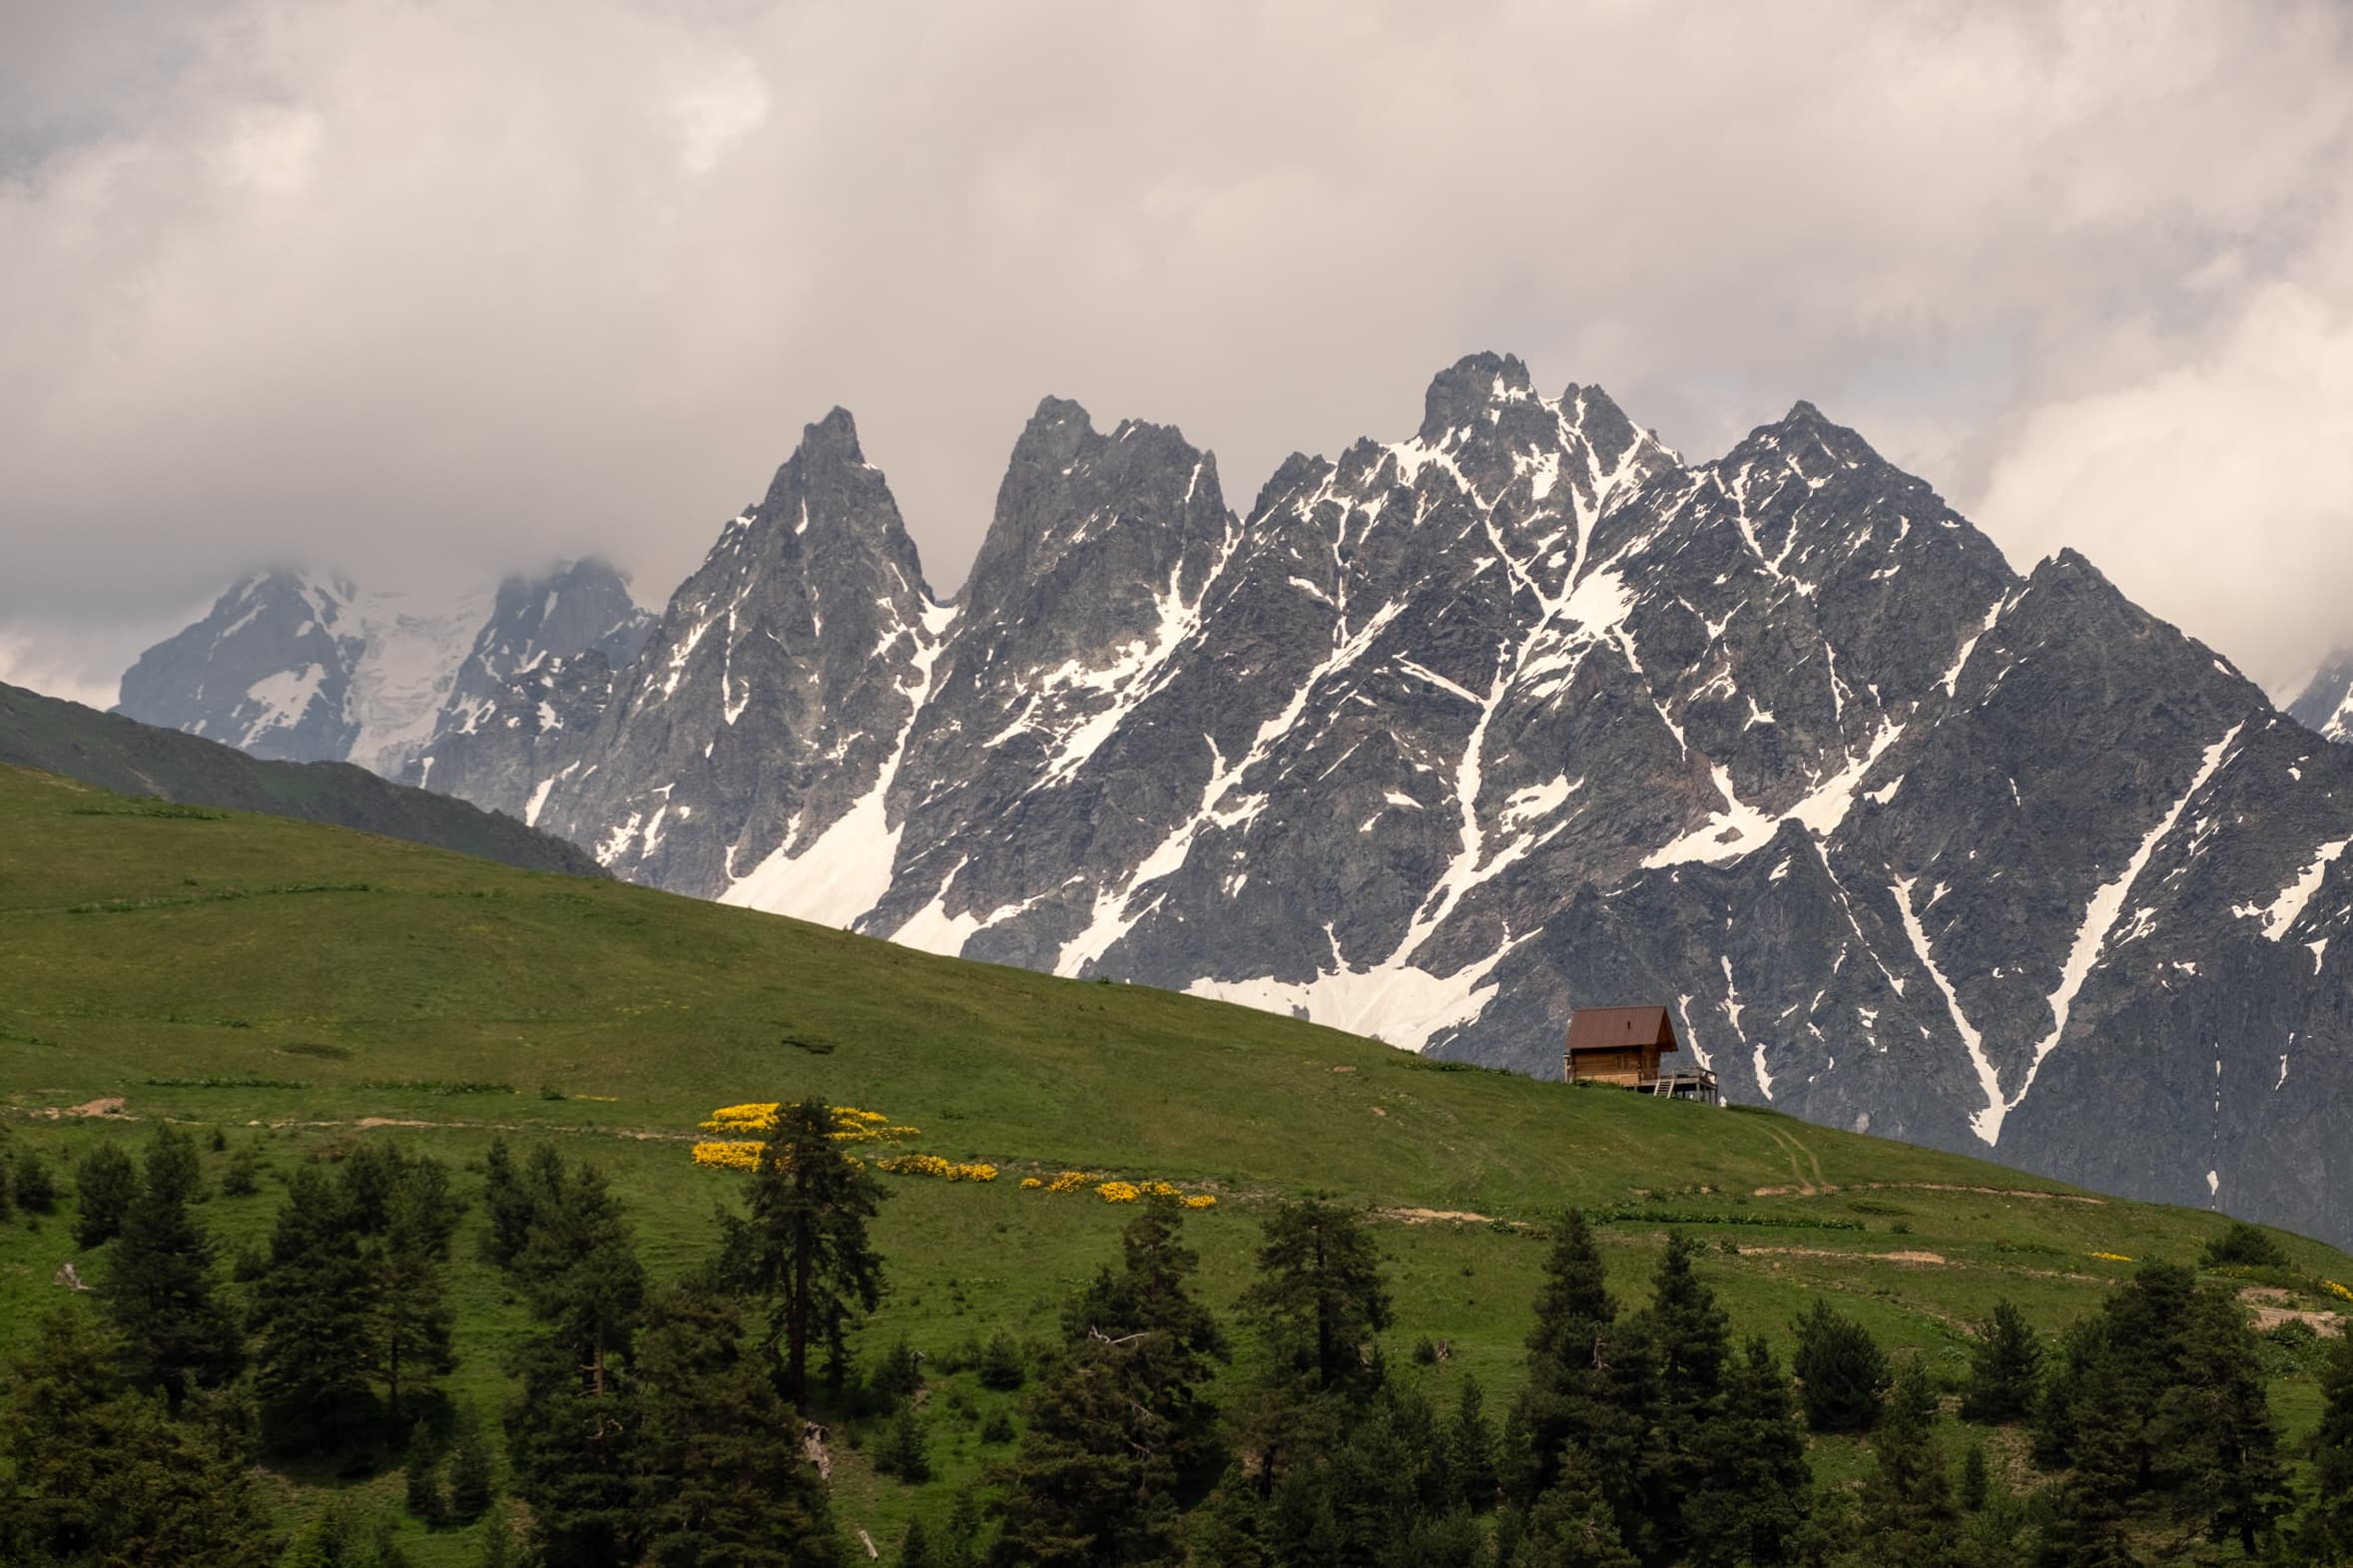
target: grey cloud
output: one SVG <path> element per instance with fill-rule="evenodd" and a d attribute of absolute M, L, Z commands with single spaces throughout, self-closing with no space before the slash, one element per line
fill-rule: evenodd
<path fill-rule="evenodd" d="M 1184 426 L 1245 498 L 1285 452 L 1411 429 L 1427 374 L 1477 346 L 1520 352 L 1548 382 L 1597 381 L 1686 452 L 1709 453 L 1806 396 L 1942 487 L 2024 561 L 2071 542 L 2149 603 L 2275 684 L 2341 636 L 2347 396 L 2353 34 L 2336 6 L 1514 5 L 900 6 L 224 2 L 136 28 L 10 16 L 0 140 L 0 336 L 12 349 L 0 403 L 0 627 L 52 681 L 95 681 L 252 559 L 304 556 L 368 578 L 426 584 L 600 548 L 659 598 L 825 407 L 852 406 L 942 588 L 954 586 L 979 538 L 1008 443 L 1041 393 Z"/>

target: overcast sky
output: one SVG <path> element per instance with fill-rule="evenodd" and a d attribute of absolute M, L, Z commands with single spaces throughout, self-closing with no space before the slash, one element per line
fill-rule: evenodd
<path fill-rule="evenodd" d="M 756 0 L 0 0 L 0 677 L 100 702 L 137 649 L 192 617 L 247 563 L 299 558 L 371 581 L 431 588 L 587 549 L 611 554 L 658 605 L 816 417 L 841 402 L 892 483 L 935 588 L 953 590 L 980 538 L 1010 441 L 1042 393 L 1167 423 L 1218 452 L 1230 503 L 1244 507 L 1283 454 L 1411 433 L 1429 374 L 1471 349 L 1518 352 L 1546 386 L 1597 381 L 1687 456 L 1709 457 L 1806 396 L 1976 516 L 2022 570 L 2064 543 L 2081 549 L 2131 594 L 2278 687 L 2353 630 L 2353 11 L 2340 4 L 1447 4 L 760 3 Z"/>

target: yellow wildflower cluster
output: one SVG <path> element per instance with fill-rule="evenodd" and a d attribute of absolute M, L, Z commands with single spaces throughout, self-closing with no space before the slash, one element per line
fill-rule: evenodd
<path fill-rule="evenodd" d="M 829 1110 L 837 1126 L 828 1136 L 837 1142 L 866 1142 L 919 1137 L 919 1128 L 891 1124 L 884 1114 L 853 1107 L 829 1106 Z M 744 1104 L 720 1108 L 701 1125 L 705 1130 L 723 1132 L 765 1132 L 773 1129 L 780 1106 L 778 1102 Z"/>
<path fill-rule="evenodd" d="M 700 1126 L 706 1131 L 737 1136 L 697 1143 L 692 1152 L 696 1164 L 746 1171 L 757 1170 L 763 1135 L 773 1130 L 781 1104 L 777 1102 L 735 1104 L 717 1109 Z M 896 1140 L 920 1136 L 917 1128 L 893 1124 L 882 1113 L 845 1106 L 827 1107 L 837 1127 L 827 1136 L 835 1142 L 854 1143 Z"/>
<path fill-rule="evenodd" d="M 935 1176 L 951 1182 L 963 1181 L 994 1182 L 999 1174 L 995 1166 L 983 1163 L 954 1163 L 936 1155 L 922 1154 L 883 1157 L 876 1162 L 878 1168 L 890 1174 Z"/>
<path fill-rule="evenodd" d="M 2342 1284 L 2329 1280 L 2323 1280 L 2322 1283 L 2329 1292 L 2339 1298 L 2349 1302 L 2353 1302 L 2353 1290 Z"/>
<path fill-rule="evenodd" d="M 705 1130 L 720 1131 L 764 1131 L 772 1128 L 779 1105 L 775 1102 L 760 1104 L 744 1104 L 718 1108 L 701 1125 Z"/>
<path fill-rule="evenodd" d="M 1098 1180 L 1094 1174 L 1080 1170 L 1065 1170 L 1050 1179 L 1024 1178 L 1020 1185 L 1025 1190 L 1037 1190 L 1057 1194 L 1075 1193 L 1090 1188 L 1105 1201 L 1116 1204 L 1137 1202 L 1146 1197 L 1160 1197 L 1176 1200 L 1188 1209 L 1198 1211 L 1214 1207 L 1217 1200 L 1211 1195 L 1188 1196 L 1175 1186 L 1164 1181 L 1137 1183 L 1118 1180 Z"/>
<path fill-rule="evenodd" d="M 2098 1260 L 2114 1262 L 2129 1262 L 2133 1261 L 2129 1256 L 2097 1251 L 2086 1254 L 2088 1257 Z"/>
<path fill-rule="evenodd" d="M 1198 1211 L 1214 1207 L 1217 1199 L 1212 1195 L 1187 1195 L 1173 1185 L 1163 1181 L 1153 1181 L 1140 1184 L 1114 1180 L 1100 1183 L 1093 1190 L 1108 1203 L 1134 1203 L 1145 1197 L 1174 1199 L 1186 1209 Z"/>

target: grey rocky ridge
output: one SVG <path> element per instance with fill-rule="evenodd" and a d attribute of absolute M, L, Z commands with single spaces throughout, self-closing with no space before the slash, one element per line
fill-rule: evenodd
<path fill-rule="evenodd" d="M 653 620 L 631 600 L 625 582 L 608 563 L 590 558 L 504 581 L 495 590 L 436 599 L 416 594 L 361 590 L 345 577 L 282 568 L 251 572 L 222 595 L 208 615 L 146 653 L 124 677 L 118 713 L 145 723 L 183 730 L 275 761 L 351 761 L 395 782 L 424 783 L 420 760 L 440 733 L 462 731 L 484 702 L 539 666 L 589 655 L 627 663 Z"/>
<path fill-rule="evenodd" d="M 1226 505 L 1214 459 L 1170 428 L 1129 421 L 1103 434 L 1076 405 L 1048 398 L 1020 436 L 971 577 L 951 605 L 928 591 L 887 489 L 841 411 L 812 427 L 763 500 L 732 521 L 635 662 L 543 668 L 501 694 L 465 740 L 473 760 L 432 780 L 591 845 L 618 874 L 968 956 L 1177 988 L 1300 1013 L 1435 1054 L 1552 1074 L 1572 1006 L 1657 999 L 1733 1097 L 2152 1199 L 2201 1203 L 2353 1241 L 2353 1048 L 2341 927 L 2353 914 L 2353 757 L 2281 714 L 2223 659 L 2130 605 L 2084 560 L 2065 553 L 2023 575 L 1929 488 L 1804 402 L 1711 462 L 1684 462 L 1591 386 L 1542 395 L 1517 359 L 1476 354 L 1438 376 L 1412 438 L 1286 461 L 1243 515 Z"/>
<path fill-rule="evenodd" d="M 2353 741 L 2353 648 L 2341 648 L 2330 656 L 2282 706 L 2294 718 L 2333 741 Z"/>

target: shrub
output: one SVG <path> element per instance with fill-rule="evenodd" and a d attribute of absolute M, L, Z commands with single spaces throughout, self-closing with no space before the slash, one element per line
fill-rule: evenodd
<path fill-rule="evenodd" d="M 1014 1426 L 1008 1414 L 1001 1408 L 990 1413 L 983 1422 L 979 1430 L 980 1441 L 989 1444 L 1011 1443 L 1015 1435 Z"/>
<path fill-rule="evenodd" d="M 2000 1301 L 1971 1349 L 1971 1366 L 1960 1411 L 1966 1420 L 1998 1425 L 2024 1419 L 2032 1410 L 2037 1394 L 2042 1357 L 2042 1347 L 2014 1303 Z"/>
<path fill-rule="evenodd" d="M 78 1215 L 74 1234 L 76 1245 L 85 1250 L 95 1248 L 118 1234 L 138 1187 L 138 1175 L 128 1155 L 111 1143 L 100 1146 L 82 1164 L 77 1179 Z M 18 1177 L 20 1200 L 23 1189 L 23 1173 L 20 1166 Z"/>
<path fill-rule="evenodd" d="M 46 1214 L 54 1211 L 56 1200 L 56 1185 L 47 1163 L 37 1150 L 28 1147 L 21 1152 L 14 1165 L 12 1178 L 13 1202 L 30 1214 Z M 128 1159 L 115 1151 L 128 1172 Z M 125 1203 L 130 1194 L 125 1190 Z"/>
<path fill-rule="evenodd" d="M 226 1196 L 239 1197 L 251 1196 L 259 1190 L 259 1156 L 255 1148 L 250 1144 L 240 1147 L 232 1156 L 222 1180 L 222 1191 Z"/>
<path fill-rule="evenodd" d="M 2208 1244 L 2201 1258 L 2201 1266 L 2209 1269 L 2228 1266 L 2259 1268 L 2286 1268 L 2289 1261 L 2275 1241 L 2261 1228 L 2245 1222 L 2233 1222 L 2226 1232 Z"/>
<path fill-rule="evenodd" d="M 994 1391 L 1007 1392 L 1019 1389 L 1027 1379 L 1027 1365 L 1020 1347 L 1008 1334 L 1001 1330 L 992 1336 L 978 1357 L 977 1366 L 979 1380 L 983 1386 Z"/>
<path fill-rule="evenodd" d="M 1891 1379 L 1887 1358 L 1865 1327 L 1818 1299 L 1812 1308 L 1797 1320 L 1798 1346 L 1792 1367 L 1802 1384 L 1801 1397 L 1809 1427 L 1817 1431 L 1864 1431 L 1877 1424 Z"/>
<path fill-rule="evenodd" d="M 902 1405 L 876 1453 L 876 1467 L 881 1473 L 891 1475 L 908 1484 L 918 1484 L 929 1479 L 931 1473 L 922 1422 L 914 1406 L 908 1403 Z"/>

